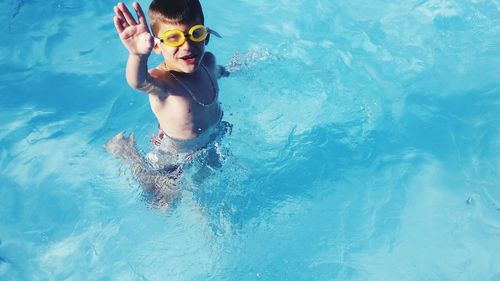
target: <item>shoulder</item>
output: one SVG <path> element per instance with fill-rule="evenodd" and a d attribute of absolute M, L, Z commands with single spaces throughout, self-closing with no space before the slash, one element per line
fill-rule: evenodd
<path fill-rule="evenodd" d="M 171 79 L 167 72 L 157 67 L 152 69 L 148 70 L 148 75 L 146 79 L 147 82 L 141 90 L 149 94 L 159 96 L 163 96 L 168 95 L 169 91 L 171 87 Z"/>
<path fill-rule="evenodd" d="M 150 69 L 148 71 L 151 77 L 152 77 L 156 80 L 165 80 L 166 78 L 166 71 L 165 71 L 159 68 L 161 67 L 158 67 Z"/>
<path fill-rule="evenodd" d="M 216 79 L 229 76 L 229 72 L 222 66 L 218 65 L 217 64 L 215 56 L 211 53 L 210 52 L 206 52 L 204 57 L 203 59 L 203 63 L 213 74 Z"/>
<path fill-rule="evenodd" d="M 203 63 L 208 69 L 215 70 L 216 66 L 216 59 L 214 54 L 210 52 L 206 52 L 203 58 Z"/>
<path fill-rule="evenodd" d="M 156 68 L 151 69 L 148 71 L 151 78 L 155 80 L 159 85 L 163 86 L 168 87 L 168 85 L 172 84 L 172 76 L 168 73 L 170 72 L 166 71 L 160 67 L 156 67 Z"/>

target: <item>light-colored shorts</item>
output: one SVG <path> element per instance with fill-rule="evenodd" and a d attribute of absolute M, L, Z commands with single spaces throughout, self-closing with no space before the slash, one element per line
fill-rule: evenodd
<path fill-rule="evenodd" d="M 225 121 L 220 121 L 194 139 L 188 140 L 181 140 L 170 137 L 165 134 L 159 145 L 155 145 L 154 149 L 146 155 L 147 160 L 148 160 L 153 168 L 159 170 L 173 170 L 182 166 L 187 163 L 191 162 L 197 155 L 200 151 L 208 151 L 216 149 L 223 137 L 231 133 L 232 128 L 232 124 Z"/>

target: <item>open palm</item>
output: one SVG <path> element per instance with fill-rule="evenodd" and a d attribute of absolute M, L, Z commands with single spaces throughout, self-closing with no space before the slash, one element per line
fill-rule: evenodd
<path fill-rule="evenodd" d="M 138 22 L 134 19 L 125 4 L 120 3 L 114 7 L 115 14 L 114 19 L 114 24 L 122 42 L 129 52 L 129 53 L 137 55 L 148 55 L 150 54 L 154 44 L 153 38 L 149 31 L 144 14 L 140 6 L 137 2 L 133 2 L 133 7 L 137 14 Z"/>

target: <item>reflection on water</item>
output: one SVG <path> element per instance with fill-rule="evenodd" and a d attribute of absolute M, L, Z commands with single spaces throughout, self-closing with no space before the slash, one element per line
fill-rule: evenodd
<path fill-rule="evenodd" d="M 101 145 L 122 130 L 135 133 L 140 150 L 150 151 L 150 137 L 157 129 L 145 95 L 137 94 L 125 84 L 124 67 L 127 56 L 115 35 L 111 20 L 112 6 L 104 1 L 76 2 L 3 2 L 2 18 L 8 17 L 11 31 L 3 44 L 0 107 L 0 239 L 0 277 L 9 280 L 54 279 L 168 279 L 309 280 L 313 279 L 366 280 L 494 280 L 500 273 L 494 262 L 499 261 L 500 157 L 500 134 L 497 124 L 500 120 L 499 49 L 498 9 L 493 2 L 405 1 L 398 3 L 355 1 L 236 1 L 229 6 L 222 0 L 203 2 L 209 24 L 225 38 L 211 41 L 207 48 L 218 56 L 219 63 L 231 67 L 232 76 L 220 82 L 224 119 L 234 125 L 232 134 L 221 141 L 223 164 L 202 181 L 192 180 L 202 161 L 187 169 L 178 201 L 173 208 L 161 211 L 150 208 L 130 170 L 107 155 Z M 160 58 L 152 56 L 151 66 Z"/>

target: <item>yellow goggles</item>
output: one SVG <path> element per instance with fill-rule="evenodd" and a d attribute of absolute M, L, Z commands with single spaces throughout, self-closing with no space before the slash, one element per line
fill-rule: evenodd
<path fill-rule="evenodd" d="M 189 30 L 187 34 L 186 34 L 180 30 L 176 29 L 167 31 L 161 34 L 159 38 L 155 38 L 155 42 L 159 42 L 172 47 L 179 47 L 185 43 L 187 37 L 192 41 L 198 43 L 204 41 L 211 32 L 218 37 L 220 37 L 220 35 L 212 30 L 202 25 L 193 25 Z"/>

